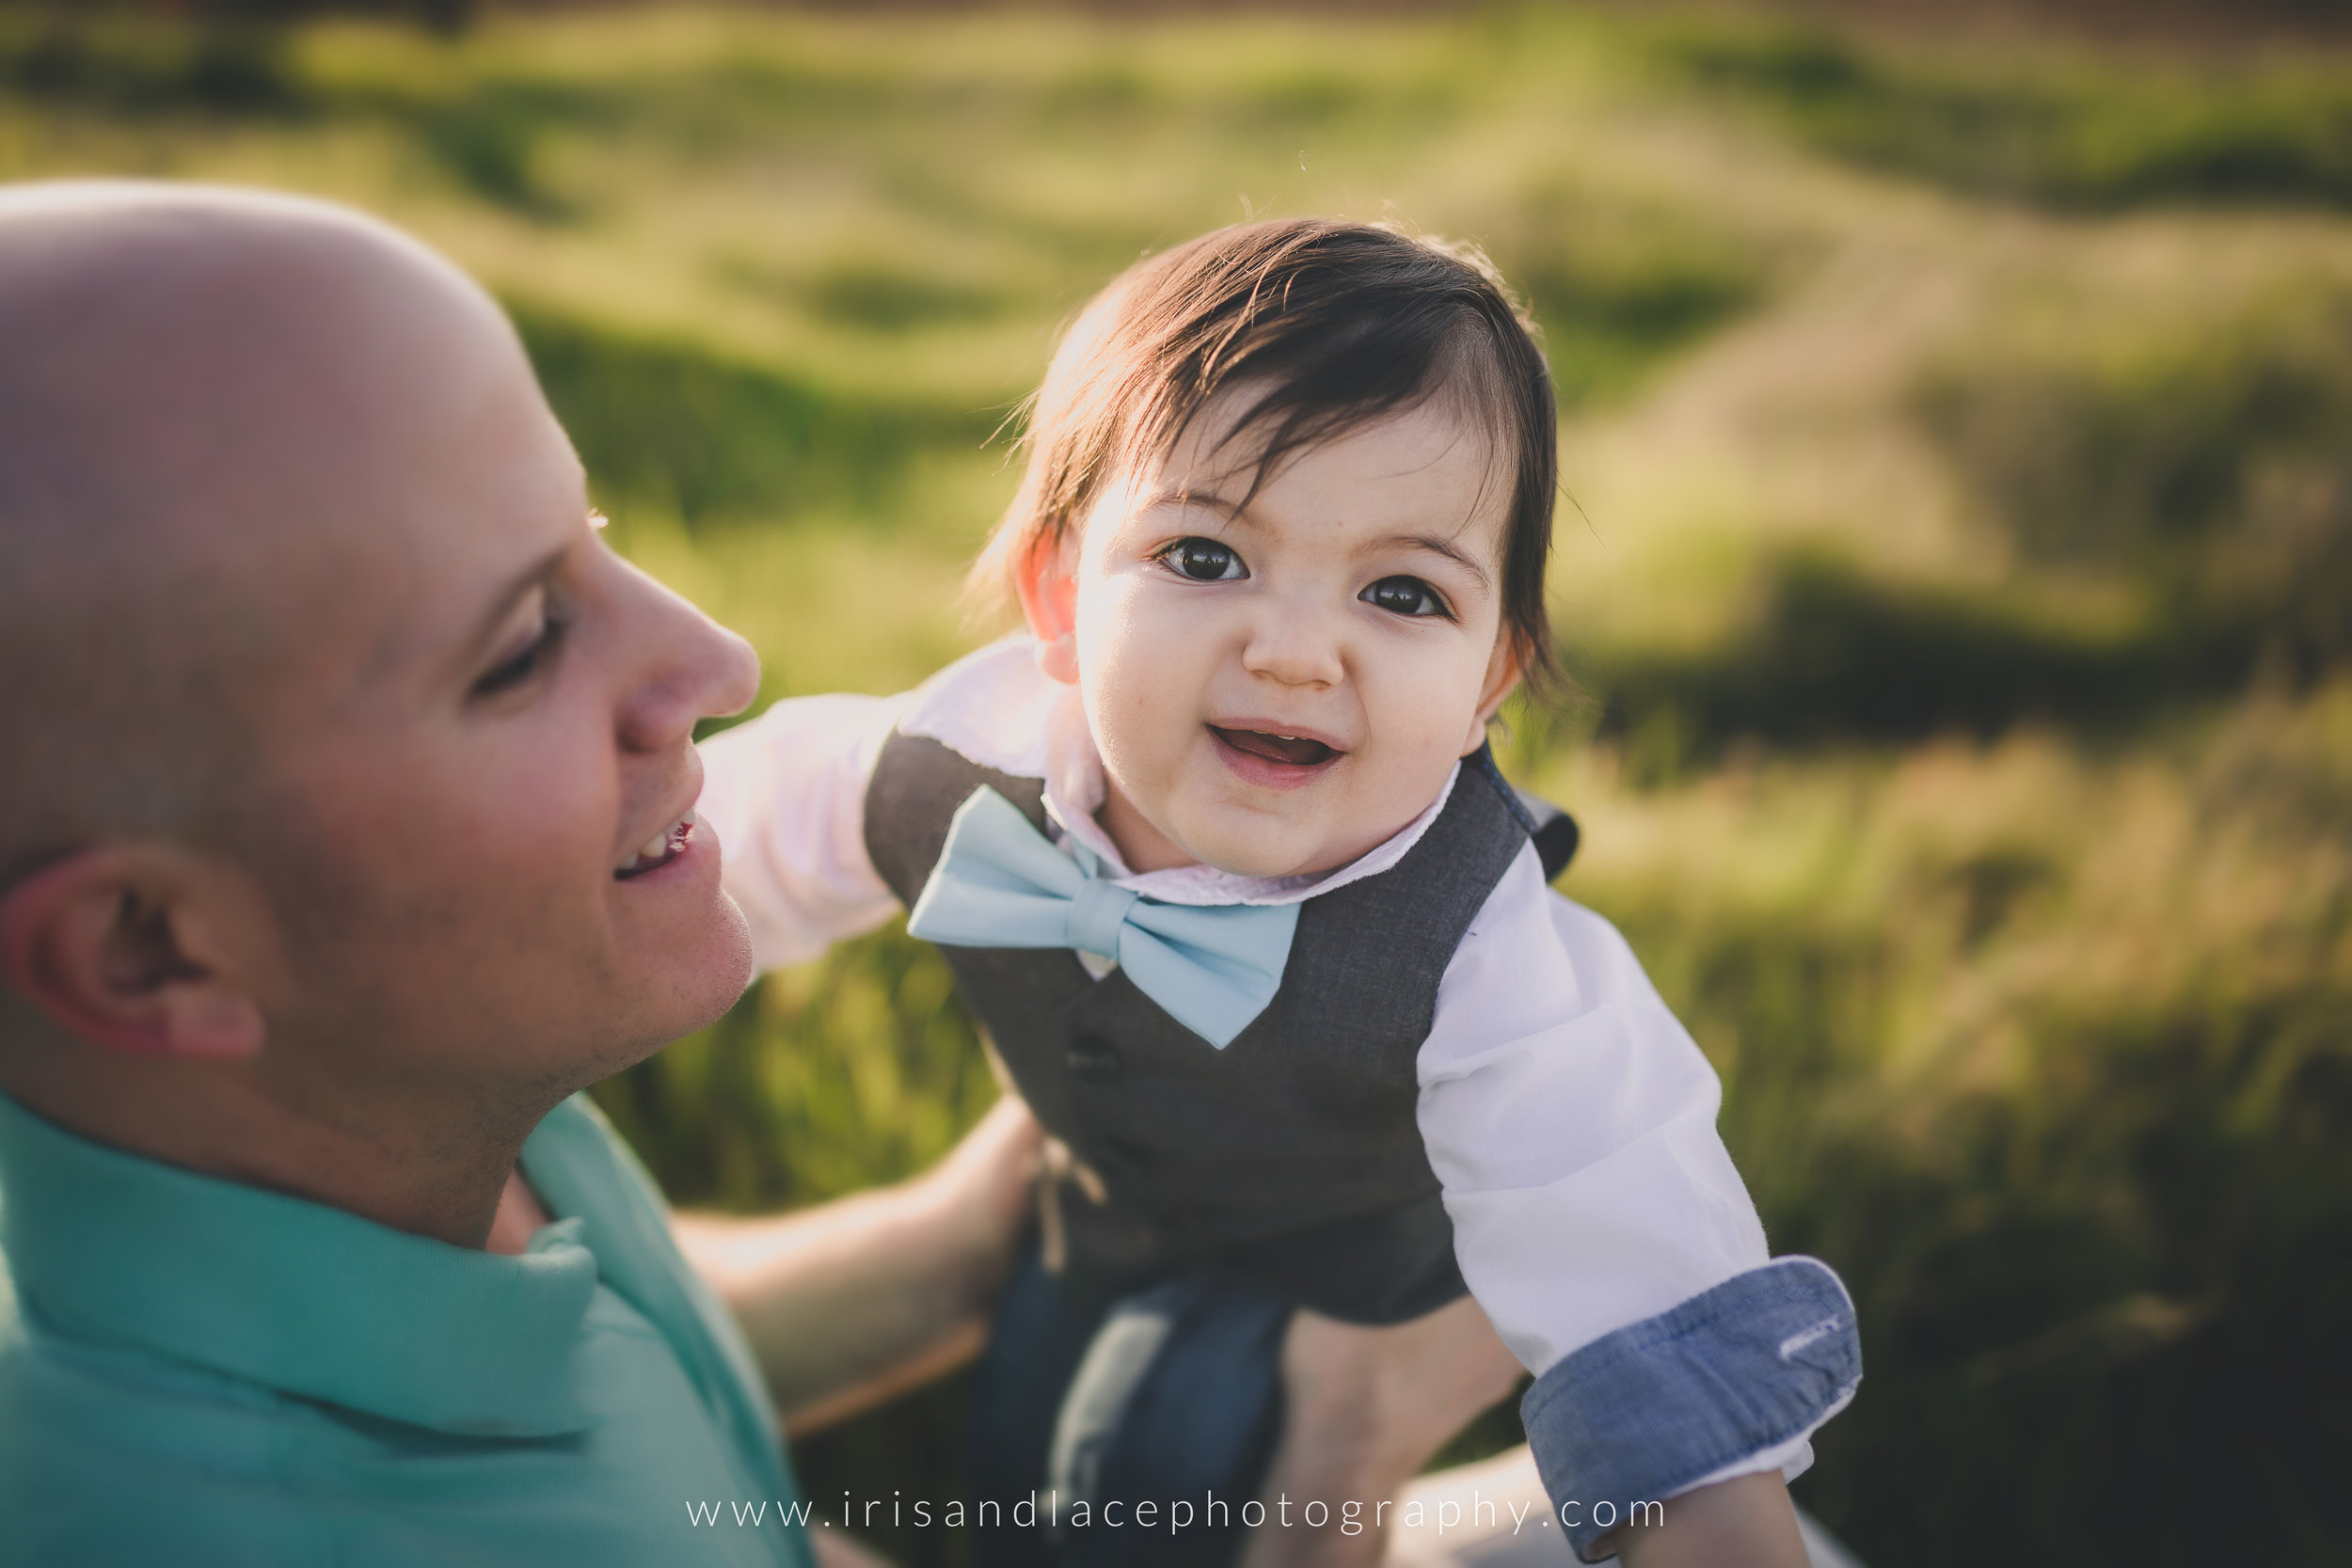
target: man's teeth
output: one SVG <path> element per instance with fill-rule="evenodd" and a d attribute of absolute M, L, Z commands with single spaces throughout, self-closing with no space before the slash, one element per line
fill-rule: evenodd
<path fill-rule="evenodd" d="M 615 869 L 618 875 L 627 875 L 639 871 L 662 861 L 683 848 L 698 818 L 691 809 L 685 816 L 660 832 L 650 837 Z"/>

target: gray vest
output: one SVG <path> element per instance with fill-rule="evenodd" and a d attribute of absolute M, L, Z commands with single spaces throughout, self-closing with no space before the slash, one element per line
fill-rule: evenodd
<path fill-rule="evenodd" d="M 1069 949 L 940 948 L 1020 1094 L 1076 1161 L 1044 1196 L 1066 1237 L 1065 1281 L 1089 1298 L 1125 1293 L 1179 1269 L 1207 1269 L 1270 1287 L 1323 1313 L 1359 1323 L 1403 1322 L 1463 1294 L 1448 1221 L 1416 1121 L 1416 1057 L 1433 1023 L 1438 985 L 1470 923 L 1531 834 L 1564 865 L 1575 826 L 1553 809 L 1512 792 L 1484 751 L 1469 761 L 1439 816 L 1395 867 L 1304 901 L 1282 983 L 1272 1004 L 1221 1052 L 1183 1027 L 1117 971 L 1096 982 Z M 993 787 L 1044 831 L 1041 782 L 989 770 L 929 737 L 895 734 L 883 747 L 866 799 L 866 841 L 874 864 L 900 900 L 912 907 L 941 855 L 954 811 L 982 784 Z"/>

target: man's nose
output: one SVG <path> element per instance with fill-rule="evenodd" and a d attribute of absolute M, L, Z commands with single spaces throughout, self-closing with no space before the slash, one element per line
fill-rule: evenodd
<path fill-rule="evenodd" d="M 643 586 L 649 591 L 645 632 L 648 658 L 621 701 L 621 741 L 628 750 L 661 751 L 690 738 L 698 720 L 739 712 L 757 695 L 759 659 L 744 639 L 716 624 L 689 602 L 646 578 Z"/>
<path fill-rule="evenodd" d="M 1285 597 L 1267 602 L 1254 618 L 1241 657 L 1246 670 L 1252 674 L 1293 687 L 1327 687 L 1341 683 L 1345 670 L 1343 650 L 1344 626 L 1326 610 Z"/>

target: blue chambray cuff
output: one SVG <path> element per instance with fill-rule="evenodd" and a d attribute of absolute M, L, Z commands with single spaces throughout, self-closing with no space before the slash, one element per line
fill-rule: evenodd
<path fill-rule="evenodd" d="M 1656 1514 L 1633 1512 L 1741 1459 L 1810 1431 L 1850 1399 L 1863 1373 L 1852 1302 L 1834 1271 L 1814 1259 L 1789 1256 L 1739 1275 L 1655 1317 L 1621 1328 L 1563 1358 L 1534 1384 L 1521 1402 L 1524 1424 L 1540 1474 L 1578 1558 L 1610 1528 Z"/>

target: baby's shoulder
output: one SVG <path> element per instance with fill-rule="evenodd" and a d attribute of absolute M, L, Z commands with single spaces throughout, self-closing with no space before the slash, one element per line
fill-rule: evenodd
<path fill-rule="evenodd" d="M 900 734 L 936 740 L 981 766 L 1018 777 L 1043 777 L 1054 714 L 1064 689 L 1037 669 L 1030 638 L 1015 635 L 986 645 L 936 673 L 911 694 L 896 726 Z"/>
<path fill-rule="evenodd" d="M 1580 1012 L 1617 1004 L 1647 1001 L 1656 995 L 1629 942 L 1610 919 L 1551 887 L 1536 847 L 1531 844 L 1515 859 L 1466 931 L 1449 972 L 1449 990 L 1508 991 L 1532 1003 L 1540 996 Z"/>

